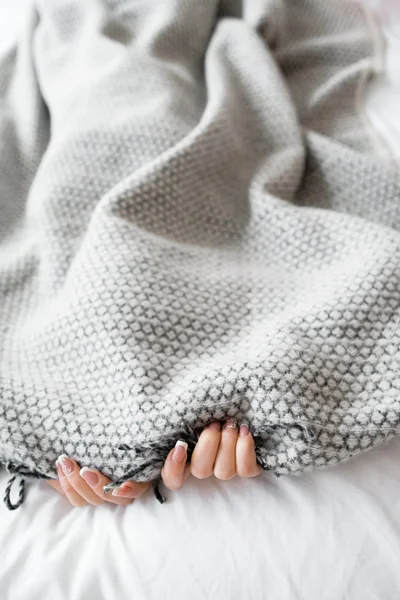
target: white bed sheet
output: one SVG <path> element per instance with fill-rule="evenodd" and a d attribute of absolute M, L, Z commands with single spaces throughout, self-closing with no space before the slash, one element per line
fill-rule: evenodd
<path fill-rule="evenodd" d="M 164 490 L 169 500 L 161 506 L 150 492 L 125 509 L 110 505 L 94 508 L 72 509 L 64 499 L 42 482 L 29 485 L 28 496 L 22 508 L 12 513 L 0 504 L 0 600 L 212 600 L 400 600 L 400 440 L 396 439 L 380 449 L 374 450 L 336 467 L 297 477 L 276 478 L 265 474 L 254 480 L 235 479 L 226 483 L 213 479 L 200 481 L 190 478 L 182 490 L 175 492 Z M 385 73 L 374 79 L 366 96 L 366 114 L 397 160 L 400 155 L 400 11 L 396 13 L 397 0 L 388 0 L 394 13 L 386 22 L 387 51 Z M 17 28 L 26 0 L 0 0 L 0 48 L 7 44 Z M 7 479 L 4 471 L 0 473 L 0 490 L 4 489 Z"/>

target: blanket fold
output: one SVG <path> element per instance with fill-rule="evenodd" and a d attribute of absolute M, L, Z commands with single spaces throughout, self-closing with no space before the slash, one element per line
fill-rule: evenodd
<path fill-rule="evenodd" d="M 63 453 L 111 478 L 107 491 L 128 479 L 155 482 L 155 493 L 164 459 L 178 438 L 189 442 L 189 459 L 201 429 L 212 421 L 231 417 L 248 422 L 256 442 L 257 459 L 264 468 L 282 476 L 332 464 L 379 445 L 400 431 L 400 347 L 400 177 L 397 167 L 379 162 L 366 119 L 357 109 L 362 88 L 374 64 L 373 40 L 364 14 L 356 2 L 341 0 L 223 0 L 166 0 L 162 2 L 123 0 L 35 0 L 17 44 L 0 58 L 0 459 L 14 476 L 56 478 L 56 458 Z"/>

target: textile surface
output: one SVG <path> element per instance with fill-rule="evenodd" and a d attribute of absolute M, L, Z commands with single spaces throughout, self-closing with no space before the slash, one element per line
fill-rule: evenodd
<path fill-rule="evenodd" d="M 167 0 L 163 2 L 123 0 L 36 0 L 18 45 L 0 60 L 0 459 L 11 471 L 21 469 L 40 477 L 56 477 L 55 460 L 62 452 L 111 476 L 113 485 L 130 477 L 139 481 L 157 478 L 167 453 L 178 438 L 190 441 L 189 457 L 198 432 L 212 420 L 232 416 L 248 422 L 256 440 L 257 458 L 264 468 L 279 474 L 294 473 L 342 461 L 397 434 L 399 425 L 400 178 L 397 170 L 378 163 L 365 123 L 354 107 L 373 62 L 372 40 L 364 15 L 353 2 L 311 0 L 234 2 Z"/>

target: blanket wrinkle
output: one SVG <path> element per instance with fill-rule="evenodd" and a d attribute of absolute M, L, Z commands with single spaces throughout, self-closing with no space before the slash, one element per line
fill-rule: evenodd
<path fill-rule="evenodd" d="M 4 501 L 11 510 L 21 505 L 25 496 L 25 479 L 56 479 L 56 457 L 64 454 L 110 478 L 106 493 L 128 480 L 151 481 L 155 498 L 164 503 L 159 487 L 164 460 L 179 438 L 188 444 L 188 462 L 204 426 L 231 417 L 249 424 L 259 465 L 278 476 L 327 467 L 383 444 L 400 431 L 400 174 L 396 167 L 380 162 L 372 133 L 360 109 L 360 94 L 376 63 L 376 42 L 361 6 L 350 0 L 165 0 L 161 3 L 150 0 L 33 0 L 15 48 L 0 58 L 0 461 L 10 472 Z M 19 494 L 15 503 L 10 497 L 19 477 Z"/>

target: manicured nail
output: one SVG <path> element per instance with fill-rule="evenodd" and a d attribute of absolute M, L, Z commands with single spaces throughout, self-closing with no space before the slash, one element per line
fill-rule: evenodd
<path fill-rule="evenodd" d="M 240 431 L 239 435 L 243 437 L 243 436 L 247 436 L 249 433 L 249 428 L 247 424 L 243 423 L 240 426 Z"/>
<path fill-rule="evenodd" d="M 112 493 L 113 496 L 124 497 L 132 497 L 133 494 L 132 487 L 129 483 L 124 483 L 118 487 L 113 490 Z"/>
<path fill-rule="evenodd" d="M 90 469 L 86 467 L 85 467 L 80 470 L 80 475 L 91 487 L 95 487 L 98 485 L 99 481 L 99 477 L 96 471 Z"/>
<path fill-rule="evenodd" d="M 172 454 L 172 459 L 173 461 L 178 463 L 182 463 L 186 456 L 186 453 L 188 445 L 186 442 L 178 440 L 176 443 L 175 448 Z"/>
<path fill-rule="evenodd" d="M 215 421 L 216 422 L 213 422 L 207 427 L 211 430 L 216 431 L 220 431 L 220 423 Z"/>
<path fill-rule="evenodd" d="M 235 419 L 231 418 L 229 418 L 226 422 L 224 426 L 224 428 L 229 429 L 237 429 L 237 422 Z"/>
<path fill-rule="evenodd" d="M 55 463 L 60 465 L 65 475 L 68 476 L 72 474 L 74 470 L 74 463 L 65 455 L 60 455 Z"/>

